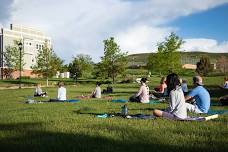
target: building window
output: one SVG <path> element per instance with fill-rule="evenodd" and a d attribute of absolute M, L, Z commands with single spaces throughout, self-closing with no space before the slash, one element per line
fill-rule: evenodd
<path fill-rule="evenodd" d="M 38 44 L 36 44 L 36 49 L 39 49 Z"/>
<path fill-rule="evenodd" d="M 32 59 L 32 62 L 34 62 L 34 59 Z"/>
<path fill-rule="evenodd" d="M 30 41 L 29 45 L 31 46 L 32 45 Z"/>

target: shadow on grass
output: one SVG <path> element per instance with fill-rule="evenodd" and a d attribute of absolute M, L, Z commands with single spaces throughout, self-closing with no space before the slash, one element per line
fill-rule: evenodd
<path fill-rule="evenodd" d="M 7 131 L 11 133 L 0 137 L 0 147 L 1 151 L 17 151 L 15 152 L 21 151 L 25 152 L 27 151 L 31 152 L 32 151 L 78 151 L 101 152 L 115 152 L 128 151 L 132 152 L 161 151 L 186 151 L 184 152 L 193 151 L 219 151 L 217 152 L 224 151 L 227 146 L 221 146 L 226 143 L 217 143 L 220 145 L 215 145 L 212 147 L 209 146 L 205 147 L 200 147 L 200 145 L 190 146 L 181 146 L 182 144 L 175 143 L 178 145 L 169 144 L 159 137 L 155 136 L 147 136 L 146 134 L 152 132 L 147 130 L 145 134 L 141 129 L 135 129 L 131 127 L 124 127 L 105 125 L 88 125 L 88 127 L 97 130 L 108 130 L 112 132 L 117 132 L 117 138 L 106 137 L 98 134 L 94 135 L 89 135 L 81 133 L 74 133 L 52 132 L 40 129 L 41 124 L 37 123 L 19 123 L 17 124 L 0 124 L 1 131 Z M 16 134 L 12 134 L 13 130 L 17 130 Z"/>

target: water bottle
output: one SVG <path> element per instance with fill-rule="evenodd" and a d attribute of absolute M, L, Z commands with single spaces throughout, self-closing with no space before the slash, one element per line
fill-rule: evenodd
<path fill-rule="evenodd" d="M 126 103 L 125 105 L 121 107 L 121 113 L 124 117 L 125 116 L 128 114 L 128 109 Z"/>

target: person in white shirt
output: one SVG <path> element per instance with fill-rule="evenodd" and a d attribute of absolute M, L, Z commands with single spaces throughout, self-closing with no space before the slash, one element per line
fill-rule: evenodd
<path fill-rule="evenodd" d="M 63 82 L 59 82 L 59 85 L 57 99 L 61 101 L 67 100 L 66 99 L 66 88 L 64 87 L 64 83 Z"/>
<path fill-rule="evenodd" d="M 59 82 L 58 84 L 58 88 L 57 97 L 56 99 L 51 99 L 48 101 L 53 102 L 62 102 L 66 100 L 66 88 L 64 87 L 64 83 L 63 82 Z"/>
<path fill-rule="evenodd" d="M 101 83 L 97 82 L 96 85 L 96 87 L 94 91 L 92 92 L 91 97 L 94 98 L 101 98 L 101 88 L 100 87 Z"/>
<path fill-rule="evenodd" d="M 162 111 L 157 109 L 156 108 L 153 112 L 154 115 L 158 117 L 164 117 L 170 119 L 174 119 L 179 120 L 186 119 L 187 117 L 187 110 L 185 102 L 185 98 L 182 90 L 179 78 L 177 74 L 174 73 L 167 76 L 167 89 L 170 100 L 169 98 L 169 106 L 166 111 Z"/>
<path fill-rule="evenodd" d="M 149 103 L 149 88 L 146 84 L 147 78 L 142 78 L 140 82 L 141 82 L 141 85 L 137 93 L 129 98 L 129 101 L 132 102 L 138 102 L 145 103 Z"/>

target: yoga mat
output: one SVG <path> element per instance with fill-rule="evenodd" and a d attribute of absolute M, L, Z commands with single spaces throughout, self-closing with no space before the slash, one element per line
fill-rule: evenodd
<path fill-rule="evenodd" d="M 228 114 L 228 110 L 209 110 L 207 114 L 213 115 L 214 114 Z"/>
<path fill-rule="evenodd" d="M 81 100 L 75 99 L 71 99 L 64 101 L 67 102 L 71 102 L 69 103 L 79 102 Z"/>
<path fill-rule="evenodd" d="M 158 100 L 151 100 L 150 99 L 149 104 L 157 104 L 162 103 Z"/>
<path fill-rule="evenodd" d="M 155 116 L 151 115 L 137 114 L 133 115 L 127 115 L 126 118 L 129 119 L 155 119 Z"/>
<path fill-rule="evenodd" d="M 129 101 L 128 100 L 122 99 L 116 99 L 114 100 L 110 100 L 113 102 L 125 103 Z"/>

